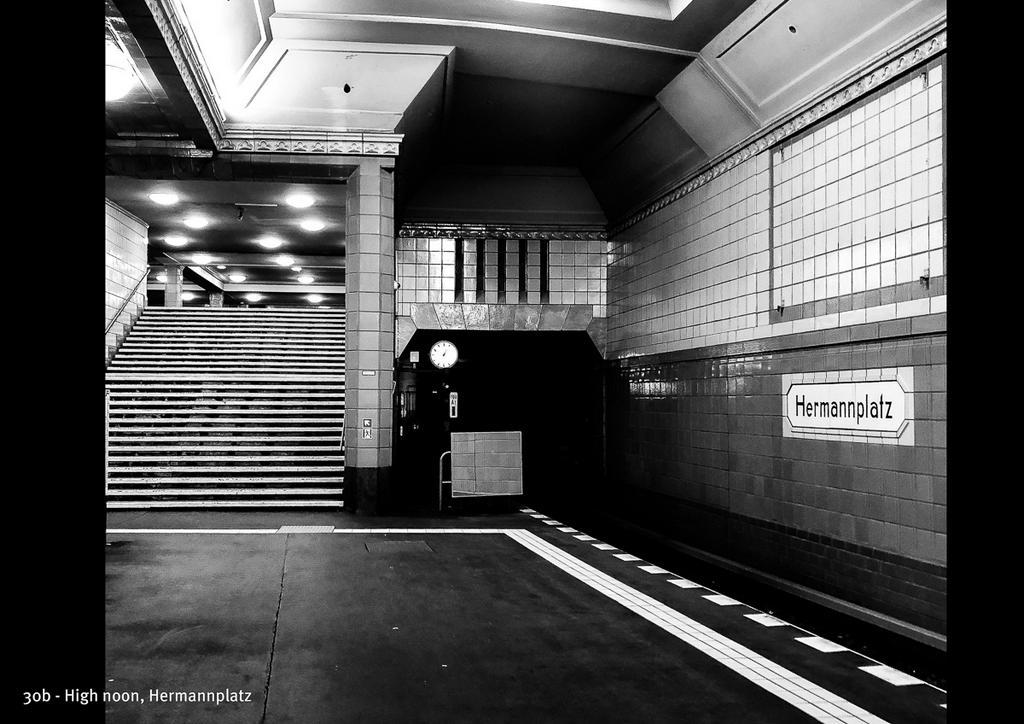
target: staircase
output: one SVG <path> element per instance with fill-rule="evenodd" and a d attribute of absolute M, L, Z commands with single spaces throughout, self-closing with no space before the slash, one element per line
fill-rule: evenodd
<path fill-rule="evenodd" d="M 341 507 L 344 464 L 342 438 L 344 426 L 345 312 L 340 309 L 265 308 L 146 308 L 106 370 L 106 386 L 109 394 L 107 508 L 218 508 Z"/>

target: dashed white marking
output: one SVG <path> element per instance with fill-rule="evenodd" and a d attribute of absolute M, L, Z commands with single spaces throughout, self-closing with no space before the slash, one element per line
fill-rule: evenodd
<path fill-rule="evenodd" d="M 141 529 L 107 529 L 106 534 L 188 534 L 241 535 L 260 534 L 278 534 L 279 528 L 257 529 L 158 529 L 145 528 Z"/>
<path fill-rule="evenodd" d="M 720 606 L 724 606 L 741 605 L 741 602 L 724 595 L 718 594 L 702 596 L 707 600 Z"/>
<path fill-rule="evenodd" d="M 507 530 L 506 535 L 580 581 L 654 624 L 757 685 L 791 704 L 821 723 L 856 722 L 863 724 L 887 724 L 884 720 L 747 648 L 595 568 L 526 530 Z"/>
<path fill-rule="evenodd" d="M 616 550 L 615 546 L 605 543 L 594 543 L 593 546 L 598 549 L 606 551 L 611 550 Z"/>
<path fill-rule="evenodd" d="M 883 665 L 871 665 L 857 668 L 879 678 L 895 686 L 903 686 L 923 684 L 923 681 L 891 667 Z"/>
<path fill-rule="evenodd" d="M 530 515 L 530 517 L 534 517 L 533 518 L 542 520 L 547 519 L 547 516 L 543 514 L 535 513 Z"/>
<path fill-rule="evenodd" d="M 572 536 L 576 539 L 582 541 L 595 541 L 596 539 L 588 535 L 582 534 L 584 535 L 578 535 Z"/>
<path fill-rule="evenodd" d="M 560 525 L 562 524 L 558 521 L 551 519 L 544 519 L 540 522 L 542 522 L 546 524 L 556 526 Z"/>
<path fill-rule="evenodd" d="M 947 709 L 947 704 L 940 704 L 941 708 L 946 709 Z"/>
<path fill-rule="evenodd" d="M 521 513 L 526 513 L 528 514 L 537 512 L 532 509 L 528 508 L 519 509 Z"/>
<path fill-rule="evenodd" d="M 335 530 L 333 525 L 315 526 L 309 526 L 293 525 L 291 526 L 282 526 L 278 529 L 278 533 L 331 533 Z"/>
<path fill-rule="evenodd" d="M 637 568 L 651 574 L 667 574 L 670 572 L 665 569 L 655 565 L 642 565 Z"/>
<path fill-rule="evenodd" d="M 797 637 L 795 640 L 824 653 L 834 653 L 848 650 L 847 648 L 839 644 L 817 636 L 807 636 L 805 637 Z"/>
<path fill-rule="evenodd" d="M 776 627 L 789 625 L 787 623 L 768 614 L 760 613 L 756 614 L 746 614 L 745 617 L 766 627 Z"/>
<path fill-rule="evenodd" d="M 577 533 L 579 532 L 575 529 L 570 527 L 559 527 L 557 530 L 564 533 Z"/>
<path fill-rule="evenodd" d="M 614 554 L 614 557 L 620 560 L 630 562 L 640 561 L 641 559 L 632 554 L 624 553 L 620 553 L 618 554 Z"/>
<path fill-rule="evenodd" d="M 680 578 L 678 579 L 671 579 L 667 581 L 667 582 L 677 586 L 684 589 L 703 588 L 700 585 L 692 581 L 685 579 Z"/>

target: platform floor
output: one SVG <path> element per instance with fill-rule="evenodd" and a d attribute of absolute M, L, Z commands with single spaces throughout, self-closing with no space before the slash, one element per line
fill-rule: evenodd
<path fill-rule="evenodd" d="M 513 515 L 426 519 L 363 518 L 339 513 L 109 513 L 107 541 L 107 692 L 139 693 L 140 702 L 105 703 L 108 722 L 721 722 L 944 722 L 945 692 L 848 650 L 830 651 L 829 642 L 689 580 L 648 563 L 530 509 Z M 240 702 L 173 701 L 178 692 L 242 692 Z M 169 702 L 150 699 L 151 689 L 171 695 Z"/>

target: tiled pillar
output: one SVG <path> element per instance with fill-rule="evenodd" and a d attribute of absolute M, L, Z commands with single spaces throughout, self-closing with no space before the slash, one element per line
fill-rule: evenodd
<path fill-rule="evenodd" d="M 183 306 L 182 298 L 183 284 L 183 267 L 179 265 L 169 264 L 165 266 L 166 279 L 164 299 L 164 307 L 179 307 Z"/>
<path fill-rule="evenodd" d="M 224 295 L 223 291 L 211 291 L 209 294 L 209 307 L 223 307 Z"/>
<path fill-rule="evenodd" d="M 346 299 L 345 470 L 344 501 L 347 510 L 365 514 L 380 514 L 389 506 L 392 457 L 392 390 L 393 384 L 395 297 L 394 290 L 394 225 L 392 165 L 386 161 L 370 159 L 363 162 L 347 181 L 346 234 Z"/>

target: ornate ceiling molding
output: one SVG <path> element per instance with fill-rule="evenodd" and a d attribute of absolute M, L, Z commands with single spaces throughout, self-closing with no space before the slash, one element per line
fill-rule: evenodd
<path fill-rule="evenodd" d="M 171 0 L 144 0 L 167 45 L 168 50 L 197 109 L 217 149 L 222 152 L 269 153 L 356 156 L 398 156 L 403 134 L 372 132 L 297 132 L 258 128 L 243 130 L 230 129 L 225 126 L 225 115 L 222 110 L 212 81 L 190 36 L 177 14 Z"/>
<path fill-rule="evenodd" d="M 946 49 L 946 31 L 944 26 L 941 30 L 910 48 L 900 52 L 882 65 L 852 81 L 840 89 L 815 102 L 811 107 L 776 125 L 741 149 L 716 162 L 705 170 L 649 204 L 623 221 L 610 228 L 609 236 L 616 235 L 750 158 L 849 104 L 911 68 L 937 55 Z"/>
<path fill-rule="evenodd" d="M 400 226 L 398 237 L 427 238 L 489 238 L 523 240 L 592 240 L 605 241 L 609 236 L 603 227 L 587 226 L 550 225 L 466 224 L 421 222 L 406 222 Z"/>

